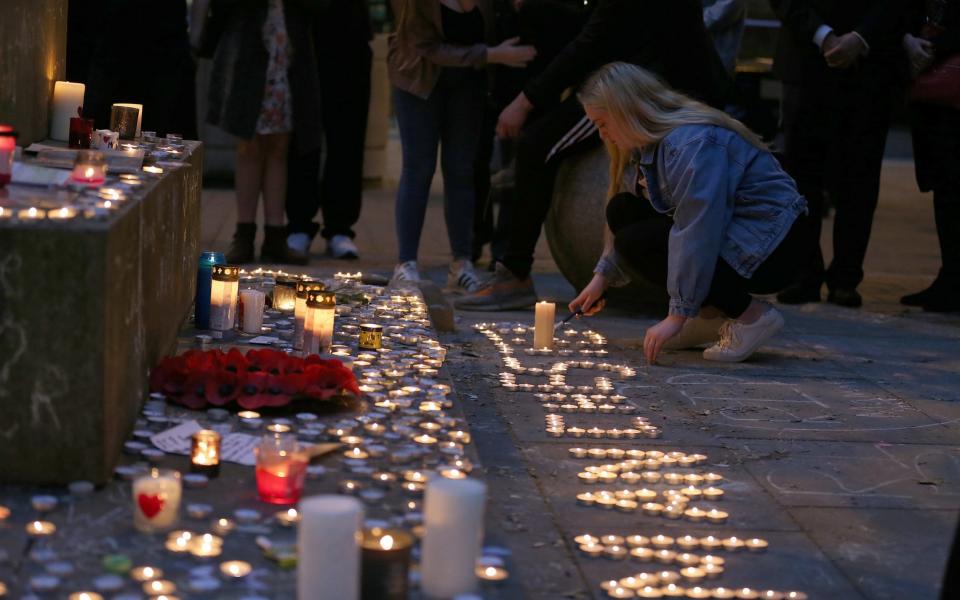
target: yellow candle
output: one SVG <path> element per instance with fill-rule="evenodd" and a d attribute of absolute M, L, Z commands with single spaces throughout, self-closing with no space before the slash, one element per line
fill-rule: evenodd
<path fill-rule="evenodd" d="M 68 141 L 69 135 L 69 122 L 71 118 L 80 116 L 84 102 L 85 84 L 62 81 L 57 81 L 54 88 L 50 126 L 50 138 L 59 141 Z"/>
<path fill-rule="evenodd" d="M 535 320 L 534 347 L 538 349 L 543 348 L 552 348 L 553 344 L 553 332 L 556 308 L 554 303 L 543 301 L 537 303 L 535 307 Z"/>

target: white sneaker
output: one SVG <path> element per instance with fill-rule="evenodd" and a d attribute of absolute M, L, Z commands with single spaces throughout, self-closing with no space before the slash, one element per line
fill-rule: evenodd
<path fill-rule="evenodd" d="M 421 280 L 416 261 L 408 261 L 396 265 L 390 284 L 393 285 L 401 283 L 417 283 Z"/>
<path fill-rule="evenodd" d="M 718 342 L 704 351 L 703 358 L 709 360 L 727 362 L 739 362 L 745 360 L 762 344 L 782 329 L 784 320 L 780 312 L 771 306 L 753 323 L 747 324 L 734 320 L 726 320 L 720 328 L 720 338 Z"/>
<path fill-rule="evenodd" d="M 462 260 L 460 261 L 453 261 L 450 265 L 448 272 L 446 291 L 457 294 L 473 293 L 480 289 L 486 282 L 487 278 L 477 271 L 471 260 Z"/>
<path fill-rule="evenodd" d="M 697 317 L 686 320 L 678 334 L 663 344 L 663 350 L 680 350 L 693 348 L 718 341 L 720 334 L 720 329 L 724 321 L 723 317 L 706 318 Z"/>
<path fill-rule="evenodd" d="M 311 245 L 311 237 L 305 233 L 290 233 L 287 238 L 287 247 L 299 254 L 306 255 L 309 253 L 309 249 Z"/>
<path fill-rule="evenodd" d="M 328 254 L 337 259 L 355 259 L 359 257 L 358 248 L 350 237 L 345 235 L 335 235 L 328 241 L 327 250 Z"/>

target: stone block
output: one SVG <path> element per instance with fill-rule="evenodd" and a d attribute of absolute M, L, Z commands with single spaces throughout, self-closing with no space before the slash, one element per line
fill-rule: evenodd
<path fill-rule="evenodd" d="M 191 307 L 199 247 L 202 147 L 194 142 L 188 165 L 146 185 L 145 195 L 132 199 L 106 221 L 81 221 L 66 224 L 0 225 L 0 483 L 64 483 L 82 478 L 101 483 L 109 478 L 146 393 L 149 369 L 175 347 L 178 329 Z"/>

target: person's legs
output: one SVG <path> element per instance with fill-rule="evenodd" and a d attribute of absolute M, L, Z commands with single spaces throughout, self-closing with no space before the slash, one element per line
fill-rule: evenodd
<path fill-rule="evenodd" d="M 628 193 L 621 193 L 610 199 L 606 209 L 607 224 L 614 237 L 614 249 L 618 257 L 633 271 L 655 285 L 665 287 L 667 279 L 667 253 L 669 233 L 672 226 L 672 220 L 668 216 L 656 212 L 650 205 L 648 201 Z"/>
<path fill-rule="evenodd" d="M 351 55 L 348 60 L 321 60 L 322 75 L 321 83 L 323 123 L 326 141 L 326 155 L 321 186 L 321 206 L 323 217 L 322 236 L 328 240 L 335 236 L 355 237 L 353 227 L 359 218 L 361 210 L 365 143 L 370 92 L 370 74 L 372 58 L 369 47 L 365 44 L 350 51 Z"/>
<path fill-rule="evenodd" d="M 884 149 L 891 111 L 889 97 L 893 86 L 877 80 L 879 75 L 862 74 L 845 81 L 839 97 L 842 103 L 842 116 L 839 139 L 833 140 L 843 157 L 842 168 L 838 169 L 836 180 L 836 207 L 833 238 L 834 256 L 826 276 L 831 302 L 852 307 L 860 306 L 861 300 L 855 289 L 863 279 L 863 263 L 866 253 L 879 194 L 880 176 Z"/>
<path fill-rule="evenodd" d="M 249 140 L 238 140 L 235 175 L 235 186 L 237 209 L 237 223 L 231 246 L 226 255 L 227 263 L 240 264 L 251 262 L 255 259 L 254 241 L 256 234 L 256 217 L 263 173 L 263 162 L 261 145 L 258 135 Z"/>
<path fill-rule="evenodd" d="M 291 141 L 291 146 L 288 151 L 287 170 L 288 181 L 285 208 L 288 226 L 288 231 L 291 236 L 298 234 L 308 237 L 307 248 L 320 227 L 313 220 L 319 207 L 319 172 L 321 156 L 320 148 L 301 153 L 297 151 L 295 134 Z"/>
<path fill-rule="evenodd" d="M 416 260 L 432 178 L 436 168 L 436 160 L 440 134 L 439 100 L 437 96 L 443 92 L 436 88 L 430 98 L 425 100 L 399 89 L 394 89 L 395 109 L 401 138 L 402 160 L 401 176 L 398 188 L 396 206 L 396 227 L 399 249 L 399 262 L 403 263 Z"/>
<path fill-rule="evenodd" d="M 261 261 L 268 262 L 304 264 L 309 263 L 309 255 L 297 252 L 287 246 L 287 230 L 284 224 L 284 212 L 287 189 L 287 154 L 291 137 L 289 133 L 274 134 L 257 135 L 262 150 L 263 162 L 262 188 L 264 203 L 265 236 L 261 250 Z"/>
<path fill-rule="evenodd" d="M 822 90 L 806 88 L 802 86 L 784 84 L 782 113 L 785 153 L 785 168 L 796 181 L 799 192 L 806 198 L 811 216 L 803 233 L 803 258 L 793 285 L 778 296 L 779 301 L 786 303 L 800 303 L 820 300 L 820 289 L 823 282 L 824 265 L 820 242 L 824 204 L 824 152 L 828 147 L 833 126 L 832 111 L 828 99 L 830 94 Z"/>
<path fill-rule="evenodd" d="M 517 278 L 524 279 L 528 277 L 533 263 L 533 255 L 543 224 L 552 201 L 554 179 L 561 155 L 555 155 L 547 160 L 551 151 L 585 116 L 582 107 L 573 95 L 549 113 L 525 127 L 515 146 L 515 171 L 514 210 L 511 215 L 510 229 L 503 263 Z M 565 150 L 563 154 L 572 152 L 572 147 Z M 590 137 L 597 138 L 594 132 Z"/>

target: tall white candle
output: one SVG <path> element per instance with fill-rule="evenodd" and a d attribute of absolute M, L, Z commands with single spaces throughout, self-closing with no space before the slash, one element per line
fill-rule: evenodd
<path fill-rule="evenodd" d="M 138 115 L 136 131 L 136 137 L 140 137 L 141 133 L 141 128 L 143 112 L 143 104 L 127 103 L 114 103 L 113 106 L 130 107 L 138 109 Z"/>
<path fill-rule="evenodd" d="M 431 479 L 426 488 L 424 504 L 424 520 L 425 530 L 422 546 L 421 573 L 421 587 L 428 596 L 446 598 L 474 591 L 476 584 L 475 567 L 482 543 L 484 507 L 486 491 L 485 484 L 475 479 L 450 479 L 437 477 Z"/>
<path fill-rule="evenodd" d="M 356 600 L 359 596 L 363 507 L 360 501 L 352 497 L 336 495 L 321 495 L 303 499 L 299 506 L 301 517 L 298 534 L 297 600 Z"/>
<path fill-rule="evenodd" d="M 550 302 L 542 301 L 535 304 L 535 321 L 534 348 L 552 348 L 553 344 L 553 333 L 555 317 L 555 304 Z"/>
<path fill-rule="evenodd" d="M 240 299 L 243 311 L 241 327 L 243 332 L 249 334 L 255 334 L 259 335 L 262 331 L 262 325 L 265 303 L 265 292 L 253 289 L 245 289 L 240 291 Z"/>
<path fill-rule="evenodd" d="M 69 122 L 71 118 L 80 116 L 84 102 L 85 84 L 62 81 L 56 81 L 54 89 L 51 107 L 50 128 L 50 138 L 59 141 L 68 141 L 69 135 Z"/>

